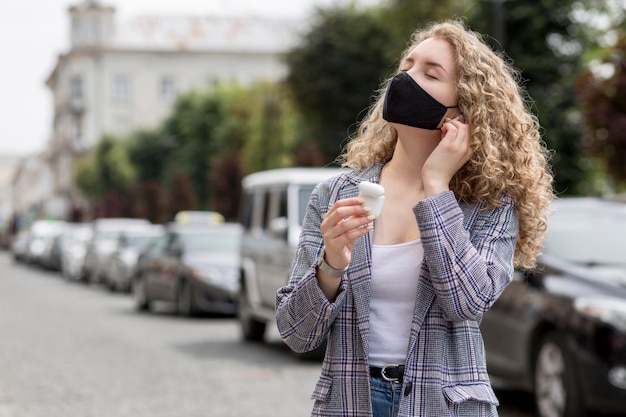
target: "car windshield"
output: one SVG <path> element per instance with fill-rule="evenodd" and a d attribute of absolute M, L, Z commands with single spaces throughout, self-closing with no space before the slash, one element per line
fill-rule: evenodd
<path fill-rule="evenodd" d="M 626 256 L 623 249 L 626 245 L 626 211 L 622 212 L 617 210 L 613 211 L 601 212 L 597 210 L 574 210 L 570 209 L 561 211 L 557 210 L 550 218 L 544 248 L 545 253 L 574 263 L 586 265 L 626 265 Z"/>
<path fill-rule="evenodd" d="M 134 236 L 130 235 L 132 236 L 127 236 L 126 245 L 128 246 L 137 247 L 142 246 L 158 237 L 158 235 L 140 235 Z"/>
<path fill-rule="evenodd" d="M 113 240 L 118 238 L 122 232 L 124 230 L 107 230 L 99 232 L 98 238 L 104 240 Z"/>
<path fill-rule="evenodd" d="M 186 251 L 192 253 L 202 252 L 206 253 L 208 252 L 213 253 L 217 252 L 226 253 L 235 253 L 239 251 L 240 247 L 240 234 L 230 231 L 220 231 L 216 230 L 208 233 L 185 233 L 181 235 Z"/>

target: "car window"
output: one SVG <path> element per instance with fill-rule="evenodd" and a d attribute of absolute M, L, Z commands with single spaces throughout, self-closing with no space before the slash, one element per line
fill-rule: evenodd
<path fill-rule="evenodd" d="M 251 195 L 251 205 L 252 209 L 251 218 L 251 229 L 254 233 L 258 233 L 262 230 L 264 221 L 266 220 L 266 211 L 267 205 L 266 198 L 266 193 L 261 189 L 255 189 Z"/>
<path fill-rule="evenodd" d="M 240 234 L 227 231 L 216 231 L 218 230 L 207 233 L 189 233 L 181 234 L 180 237 L 184 244 L 185 252 L 190 253 L 238 253 L 240 246 Z"/>
<path fill-rule="evenodd" d="M 270 212 L 271 195 L 269 190 L 267 190 L 262 193 L 262 205 L 261 218 L 262 222 L 261 227 L 263 231 L 267 230 L 269 220 Z"/>
<path fill-rule="evenodd" d="M 156 254 L 162 252 L 167 245 L 168 239 L 168 235 L 162 235 L 152 241 L 146 249 L 147 254 Z"/>
<path fill-rule="evenodd" d="M 288 216 L 288 193 L 286 188 L 282 188 L 279 193 L 278 212 L 278 217 L 283 217 L 287 218 Z"/>
<path fill-rule="evenodd" d="M 253 216 L 252 217 L 253 209 L 253 194 L 249 192 L 244 192 L 242 196 L 242 202 L 240 216 L 240 222 L 245 230 L 250 230 L 252 226 Z"/>
<path fill-rule="evenodd" d="M 626 246 L 626 213 L 614 212 L 599 213 L 595 210 L 568 210 L 554 213 L 549 221 L 549 227 L 546 233 L 546 241 L 544 245 L 544 252 L 562 259 L 579 264 L 590 265 L 605 265 L 626 264 L 626 258 L 623 253 Z"/>
<path fill-rule="evenodd" d="M 126 245 L 129 247 L 137 247 L 142 246 L 153 240 L 157 238 L 157 235 L 141 235 L 137 236 L 128 236 L 126 241 Z"/>
<path fill-rule="evenodd" d="M 304 184 L 299 186 L 298 193 L 298 221 L 299 225 L 302 225 L 307 207 L 309 199 L 314 188 L 316 184 Z"/>

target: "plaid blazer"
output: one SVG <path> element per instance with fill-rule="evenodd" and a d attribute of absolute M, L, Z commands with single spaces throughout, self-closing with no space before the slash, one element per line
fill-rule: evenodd
<path fill-rule="evenodd" d="M 513 258 L 518 232 L 518 223 L 513 200 L 507 196 L 501 197 L 502 205 L 497 208 L 477 203 L 458 203 L 452 192 L 444 192 L 418 202 L 413 209 L 424 251 L 407 354 L 399 416 L 439 417 L 446 416 L 497 416 L 498 401 L 491 387 L 487 371 L 483 342 L 479 327 L 482 316 L 492 305 L 510 281 L 513 271 Z M 371 248 L 371 233 L 357 240 L 348 270 L 341 279 L 340 291 L 334 302 L 329 302 L 318 286 L 316 278 L 316 264 L 323 251 L 323 240 L 320 225 L 324 215 L 336 200 L 358 196 L 357 184 L 363 180 L 378 182 L 383 163 L 379 163 L 365 171 L 347 171 L 317 186 L 310 197 L 288 284 L 277 291 L 277 325 L 283 339 L 295 352 L 307 352 L 328 341 L 320 376 L 312 396 L 315 401 L 312 416 L 372 417 L 370 394 L 368 354 Z"/>

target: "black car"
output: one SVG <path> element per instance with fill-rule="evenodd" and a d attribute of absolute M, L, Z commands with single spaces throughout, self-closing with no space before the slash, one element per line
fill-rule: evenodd
<path fill-rule="evenodd" d="M 590 412 L 626 413 L 626 204 L 601 198 L 561 198 L 553 203 L 543 252 L 535 271 L 516 271 L 513 280 L 483 319 L 481 327 L 484 338 L 489 373 L 496 379 L 518 388 L 534 393 L 538 417 L 566 417 L 583 416 Z"/>
<path fill-rule="evenodd" d="M 132 286 L 136 305 L 139 310 L 148 310 L 152 301 L 166 301 L 175 302 L 180 315 L 191 316 L 203 313 L 215 313 L 233 316 L 236 312 L 236 295 L 238 291 L 240 271 L 240 257 L 239 253 L 242 231 L 241 226 L 236 223 L 223 223 L 215 225 L 205 225 L 191 224 L 187 225 L 171 224 L 164 236 L 153 241 L 140 256 Z"/>

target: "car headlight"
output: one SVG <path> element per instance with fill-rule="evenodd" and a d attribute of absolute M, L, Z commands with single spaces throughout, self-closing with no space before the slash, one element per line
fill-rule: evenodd
<path fill-rule="evenodd" d="M 594 298 L 584 297 L 579 297 L 574 302 L 574 308 L 583 315 L 612 326 L 621 331 L 626 332 L 626 301 L 621 299 L 606 297 L 601 298 L 599 297 Z"/>

